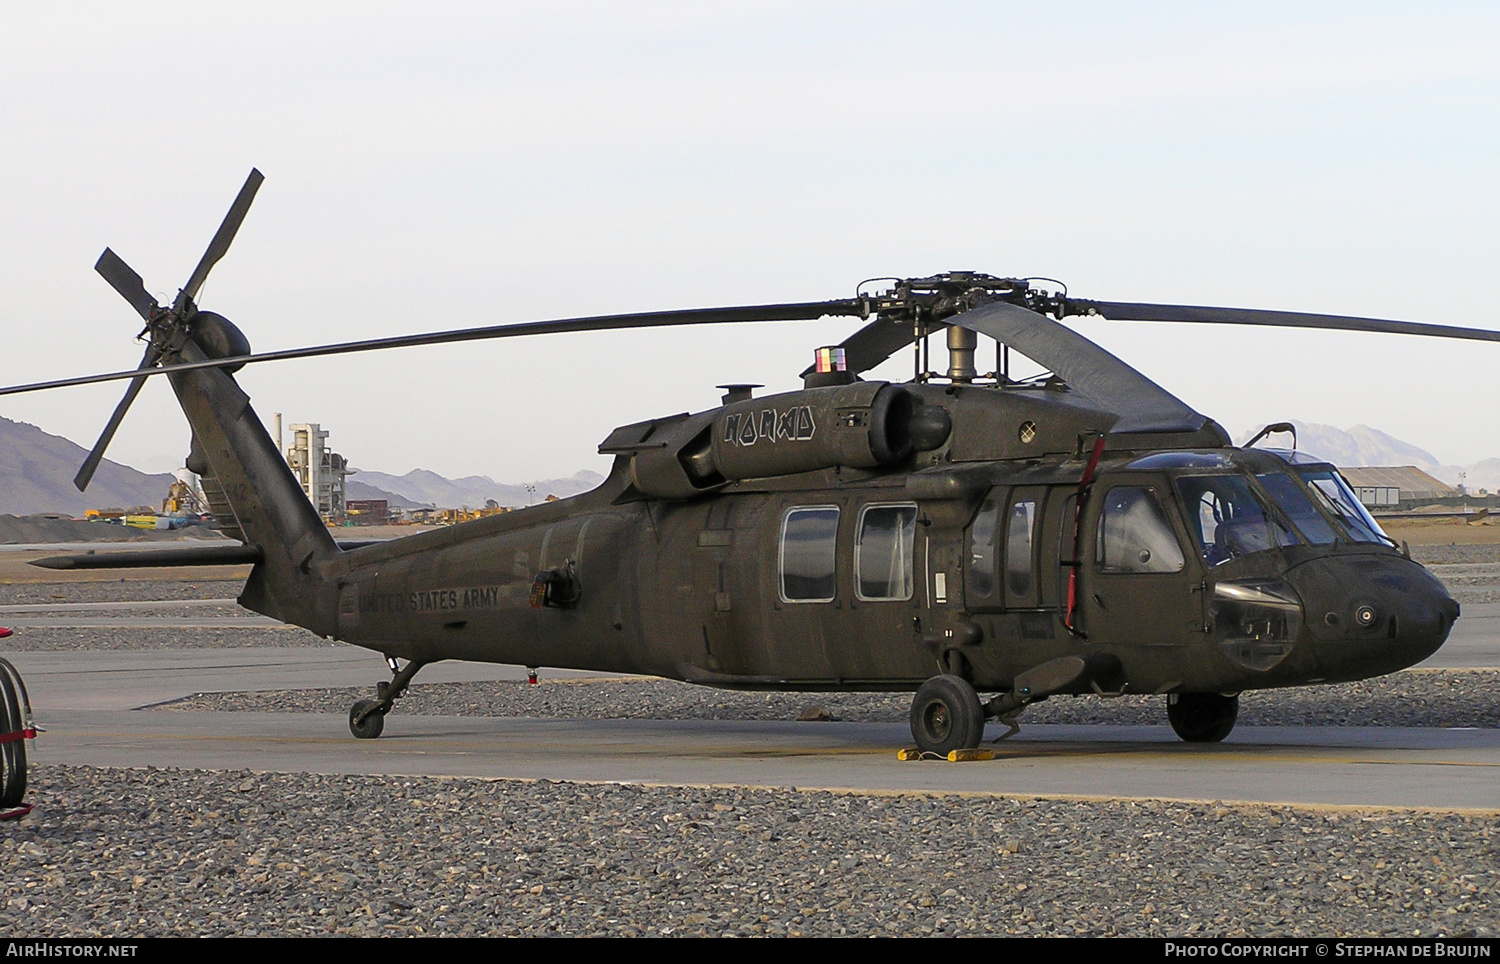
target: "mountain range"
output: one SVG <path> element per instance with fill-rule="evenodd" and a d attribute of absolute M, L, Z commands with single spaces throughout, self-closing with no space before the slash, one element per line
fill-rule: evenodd
<path fill-rule="evenodd" d="M 88 453 L 85 449 L 65 438 L 44 432 L 36 426 L 0 417 L 0 513 L 23 515 L 58 513 L 81 518 L 87 508 L 151 506 L 158 509 L 175 478 L 171 473 L 148 474 L 106 459 L 100 465 L 86 494 L 77 491 L 71 482 Z"/>
<path fill-rule="evenodd" d="M 36 426 L 0 417 L 0 514 L 23 516 L 52 512 L 80 518 L 88 508 L 151 506 L 158 509 L 175 478 L 172 473 L 148 474 L 105 458 L 86 493 L 79 493 L 71 482 L 88 451 L 66 438 L 44 432 Z M 604 478 L 595 472 L 582 471 L 569 478 L 537 481 L 529 484 L 503 484 L 480 475 L 452 480 L 422 469 L 399 476 L 363 470 L 348 479 L 345 497 L 353 499 L 385 499 L 396 507 L 481 508 L 489 498 L 504 506 L 522 506 L 543 500 L 548 494 L 564 497 L 594 488 Z"/>
<path fill-rule="evenodd" d="M 345 483 L 347 498 L 396 498 L 402 507 L 428 506 L 450 508 L 483 508 L 489 499 L 503 506 L 522 506 L 541 501 L 550 494 L 562 498 L 592 489 L 604 480 L 602 475 L 585 469 L 565 479 L 550 479 L 527 484 L 498 483 L 486 476 L 470 476 L 451 480 L 428 470 L 416 469 L 401 476 L 361 469 Z M 366 496 L 354 494 L 366 488 L 387 494 Z"/>
<path fill-rule="evenodd" d="M 1445 465 L 1425 450 L 1368 426 L 1358 425 L 1344 431 L 1330 426 L 1291 420 L 1297 431 L 1297 448 L 1339 466 L 1351 467 L 1412 465 L 1450 485 L 1463 484 L 1467 491 L 1476 492 L 1482 489 L 1492 493 L 1500 490 L 1500 458 L 1491 458 L 1466 466 Z M 1286 436 L 1272 436 L 1261 445 L 1286 446 Z M 1245 433 L 1235 441 L 1242 445 L 1253 435 L 1254 431 Z"/>

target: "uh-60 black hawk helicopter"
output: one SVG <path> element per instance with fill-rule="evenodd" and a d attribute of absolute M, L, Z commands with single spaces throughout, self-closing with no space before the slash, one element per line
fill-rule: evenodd
<path fill-rule="evenodd" d="M 963 272 L 895 281 L 886 290 L 837 301 L 603 316 L 496 326 L 254 354 L 236 326 L 193 302 L 210 268 L 224 255 L 262 178 L 253 171 L 198 267 L 170 306 L 159 306 L 127 265 L 107 248 L 95 268 L 145 319 L 146 352 L 137 370 L 5 389 L 3 394 L 129 377 L 128 391 L 76 479 L 82 489 L 146 376 L 166 375 L 193 430 L 187 467 L 197 473 L 223 531 L 243 544 L 173 553 L 133 552 L 45 560 L 50 567 L 254 563 L 239 602 L 248 609 L 385 654 L 394 676 L 349 711 L 353 734 L 371 738 L 422 665 L 452 659 L 648 674 L 732 689 L 915 691 L 910 727 L 919 749 L 939 754 L 977 746 L 989 718 L 1012 724 L 1026 705 L 1058 694 L 1163 694 L 1173 729 L 1186 741 L 1220 741 L 1233 728 L 1241 691 L 1374 677 L 1417 663 L 1442 645 L 1460 611 L 1441 584 L 1384 534 L 1331 465 L 1297 452 L 1234 447 L 1223 428 L 1059 321 L 1067 316 L 1332 328 L 1500 341 L 1500 332 L 1328 315 L 1080 300 L 1016 279 Z M 756 398 L 750 385 L 729 385 L 720 408 L 621 425 L 599 447 L 616 459 L 607 481 L 583 495 L 388 542 L 341 547 L 318 517 L 233 376 L 245 363 L 534 334 L 677 325 L 810 319 L 846 314 L 865 322 L 840 345 L 819 349 L 801 390 Z M 913 349 L 915 378 L 901 385 L 859 377 L 898 351 Z M 1047 368 L 1051 376 L 1017 383 L 1007 376 L 1011 349 Z M 949 352 L 946 374 L 930 373 L 926 345 L 943 331 Z M 997 342 L 997 371 L 980 375 L 975 358 L 980 334 Z"/>

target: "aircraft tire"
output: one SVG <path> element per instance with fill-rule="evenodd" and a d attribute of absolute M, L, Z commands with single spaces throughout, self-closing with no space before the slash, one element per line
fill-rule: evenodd
<path fill-rule="evenodd" d="M 1226 738 L 1234 727 L 1237 717 L 1239 700 L 1237 695 L 1230 697 L 1212 693 L 1187 693 L 1168 698 L 1167 712 L 1169 721 L 1175 733 L 1185 742 L 1219 742 Z"/>
<path fill-rule="evenodd" d="M 349 716 L 349 724 L 351 732 L 358 739 L 371 739 L 378 738 L 383 731 L 384 718 L 385 714 L 381 712 L 369 713 L 361 722 L 356 722 L 357 717 L 368 707 L 376 705 L 375 701 L 367 700 L 359 700 L 352 705 Z"/>
<path fill-rule="evenodd" d="M 24 740 L 15 740 L 0 744 L 0 808 L 19 807 L 25 795 L 27 780 L 27 765 L 26 744 Z M 26 726 L 25 714 L 17 690 L 5 669 L 0 667 L 0 735 L 18 732 Z"/>
<path fill-rule="evenodd" d="M 911 731 L 918 748 L 924 752 L 945 756 L 953 750 L 975 748 L 982 741 L 985 722 L 984 712 L 976 691 L 967 681 L 958 676 L 942 675 L 927 680 L 918 690 L 914 698 L 910 718 Z"/>

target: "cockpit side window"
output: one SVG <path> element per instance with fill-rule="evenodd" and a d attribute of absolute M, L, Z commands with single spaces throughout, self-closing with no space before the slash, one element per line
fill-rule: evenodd
<path fill-rule="evenodd" d="M 1243 555 L 1268 549 L 1300 544 L 1297 535 L 1267 510 L 1254 493 L 1248 479 L 1239 475 L 1181 476 L 1175 482 L 1188 510 L 1189 528 L 1208 566 L 1217 566 Z"/>
<path fill-rule="evenodd" d="M 1105 496 L 1096 538 L 1096 562 L 1101 573 L 1165 573 L 1182 571 L 1185 560 L 1183 551 L 1154 491 L 1147 486 L 1115 486 Z"/>

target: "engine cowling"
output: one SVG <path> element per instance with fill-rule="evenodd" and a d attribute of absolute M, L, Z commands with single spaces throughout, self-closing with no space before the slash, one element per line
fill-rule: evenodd
<path fill-rule="evenodd" d="M 723 407 L 713 422 L 712 457 L 717 470 L 729 480 L 770 477 L 838 466 L 867 469 L 890 465 L 903 459 L 912 451 L 908 425 L 918 402 L 902 388 L 881 382 L 858 382 L 847 385 L 810 389 L 733 403 Z"/>

